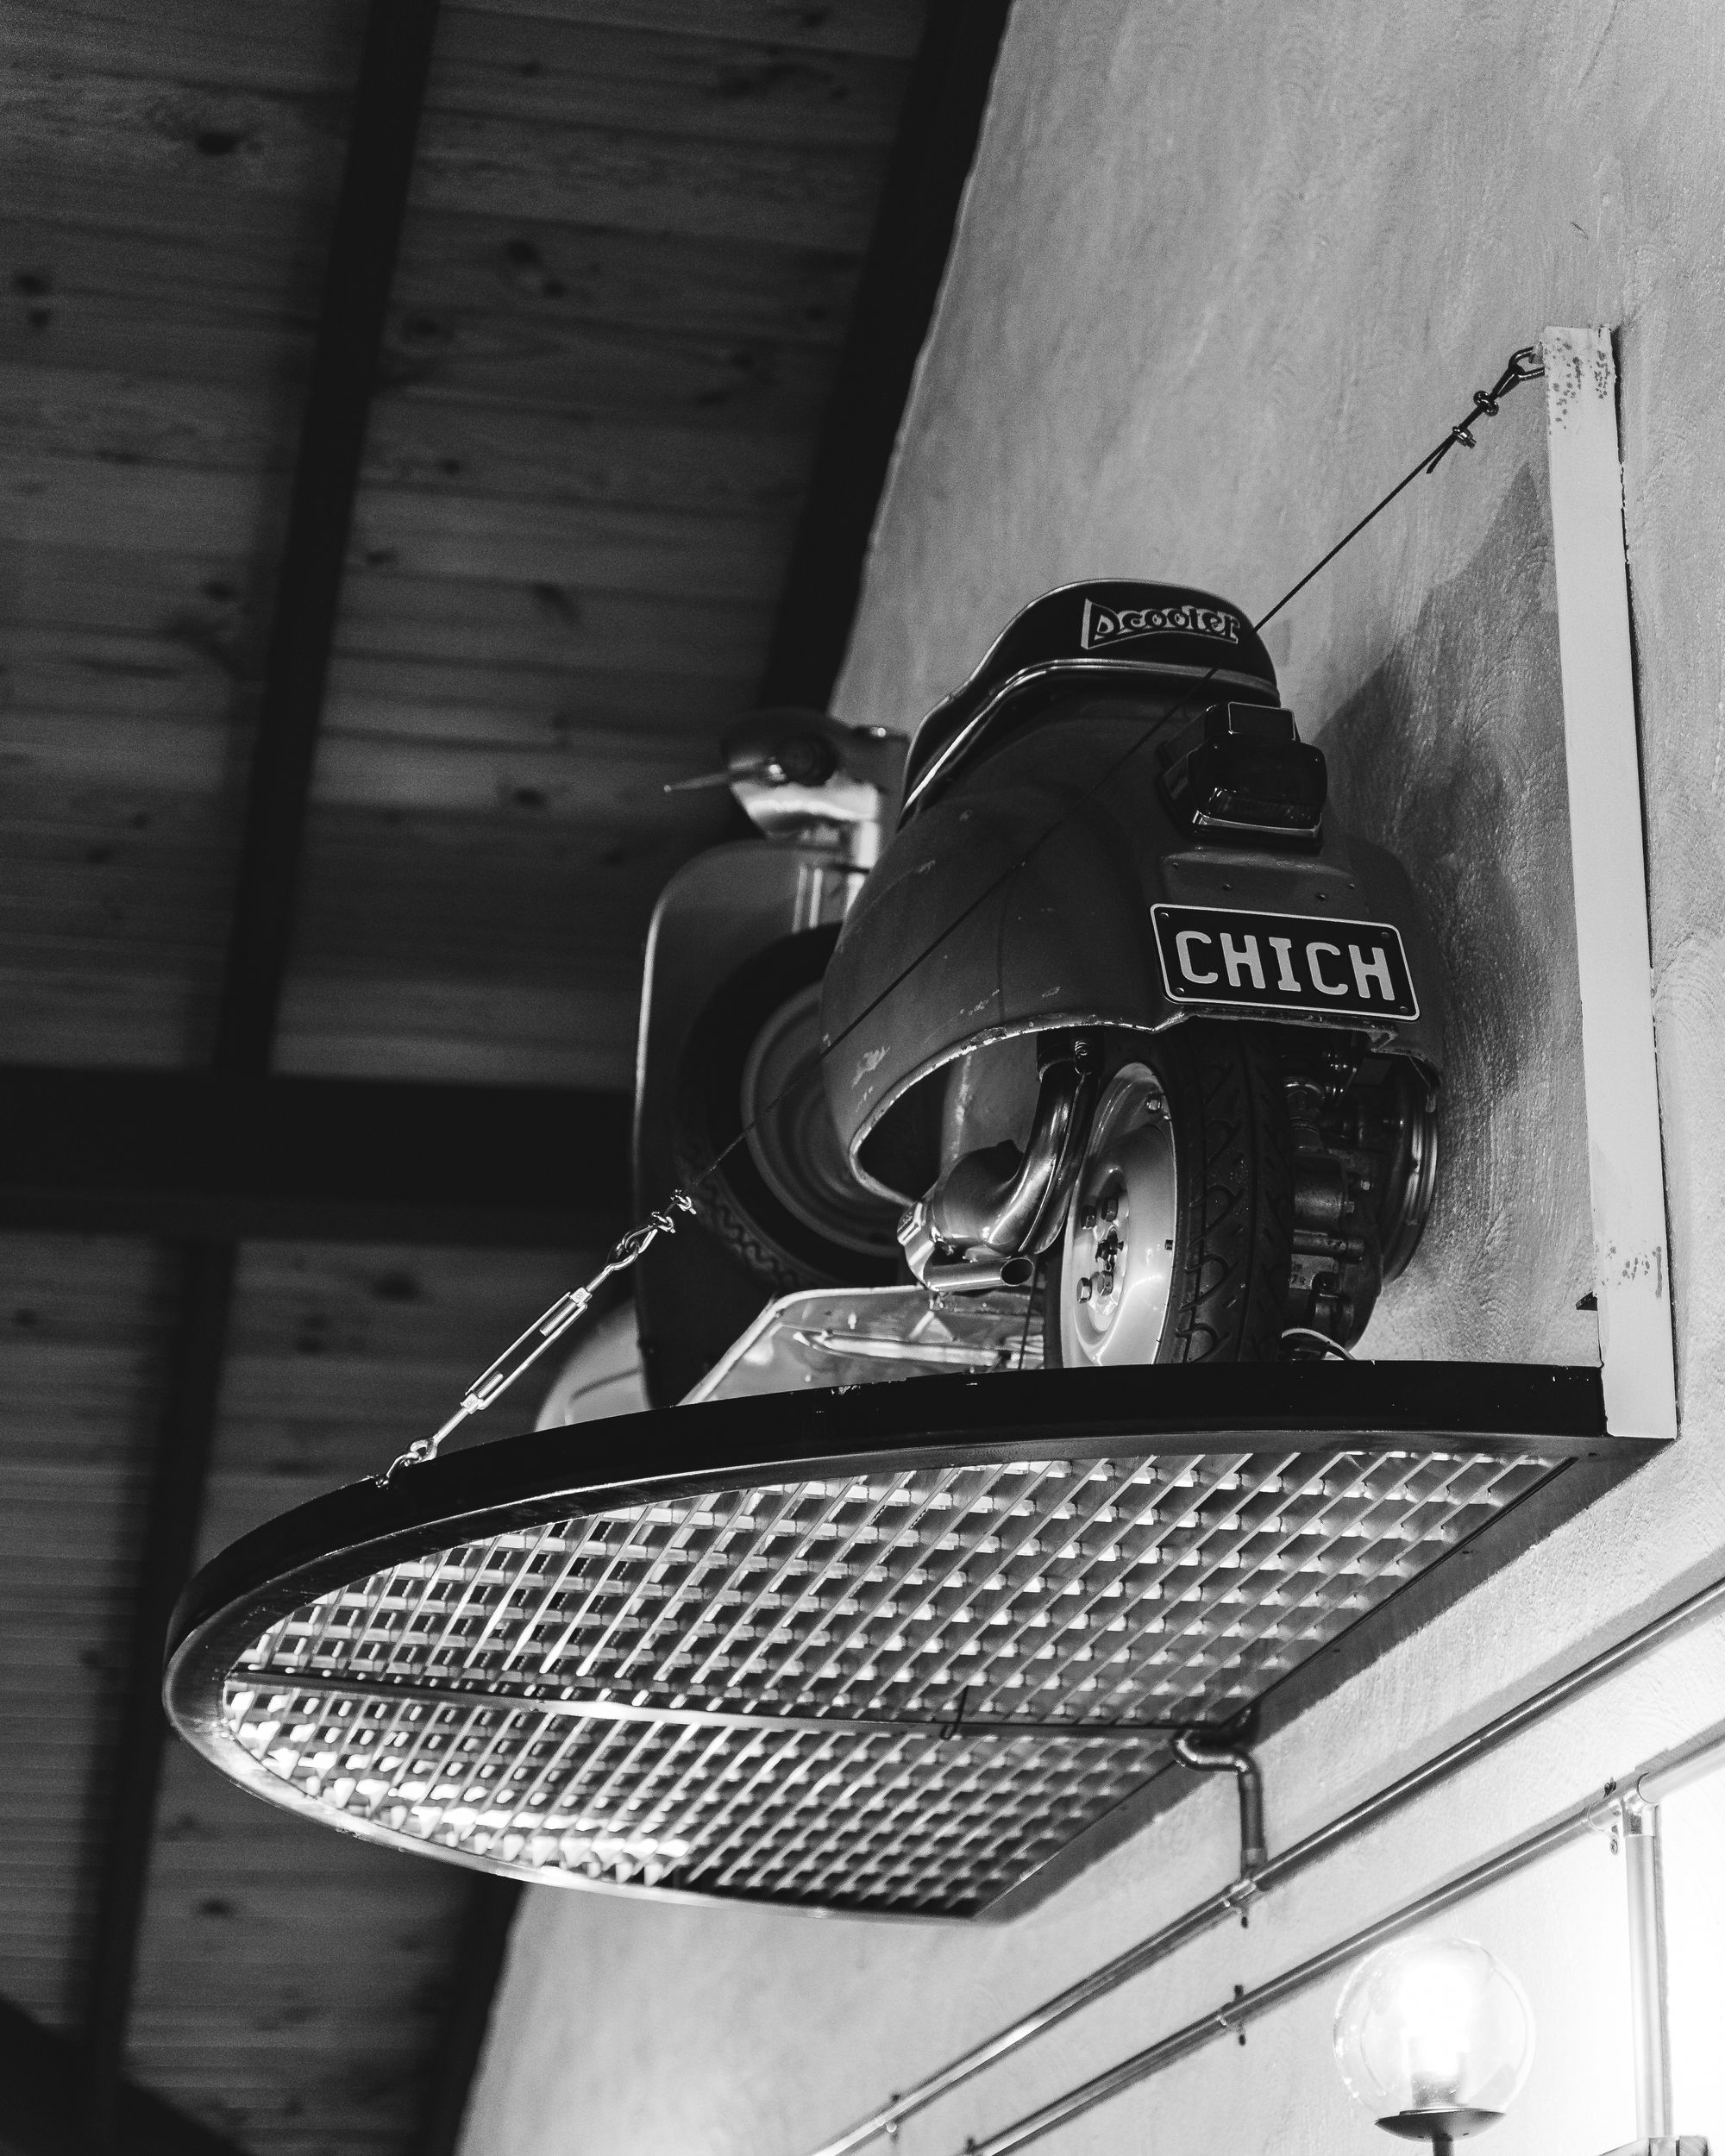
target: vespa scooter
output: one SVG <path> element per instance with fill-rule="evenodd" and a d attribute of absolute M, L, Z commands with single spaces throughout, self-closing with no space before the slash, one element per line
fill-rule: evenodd
<path fill-rule="evenodd" d="M 1039 1285 L 1045 1361 L 1067 1366 L 1295 1357 L 1346 1351 L 1362 1335 L 1381 1289 L 1414 1256 L 1434 1194 L 1441 1056 L 1436 964 L 1404 870 L 1387 851 L 1343 829 L 1328 805 L 1326 761 L 1281 703 L 1270 657 L 1238 606 L 1201 590 L 1113 580 L 1070 585 L 1038 599 L 1015 618 L 964 686 L 931 713 L 912 742 L 899 824 L 849 912 L 825 977 L 820 1025 L 828 1101 L 850 1167 L 863 1187 L 904 1206 L 899 1238 L 913 1273 L 939 1298 Z"/>

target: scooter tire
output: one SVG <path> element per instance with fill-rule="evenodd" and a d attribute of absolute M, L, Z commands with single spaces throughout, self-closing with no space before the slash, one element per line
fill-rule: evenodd
<path fill-rule="evenodd" d="M 879 1214 L 872 1225 L 878 1248 L 860 1250 L 823 1236 L 808 1220 L 794 1214 L 768 1186 L 748 1145 L 740 1088 L 751 1048 L 760 1032 L 792 999 L 819 984 L 836 939 L 837 929 L 825 928 L 787 937 L 757 953 L 726 980 L 698 1016 L 679 1060 L 672 1103 L 671 1145 L 678 1180 L 695 1195 L 697 1228 L 737 1267 L 774 1294 L 837 1284 L 884 1284 L 897 1277 L 899 1261 L 892 1209 L 858 1188 L 859 1219 Z M 800 1084 L 812 1084 L 820 1099 L 819 1074 L 812 1063 Z"/>
<path fill-rule="evenodd" d="M 1164 1087 L 1173 1139 L 1176 1188 L 1175 1244 L 1167 1315 L 1154 1359 L 1157 1363 L 1280 1360 L 1292 1257 L 1294 1151 L 1282 1064 L 1274 1029 L 1225 1021 L 1186 1021 L 1147 1042 L 1138 1036 L 1122 1044 L 1110 1060 L 1114 1069 L 1132 1061 L 1149 1064 Z M 1062 1238 L 1047 1259 L 1044 1318 L 1044 1363 L 1061 1366 Z"/>

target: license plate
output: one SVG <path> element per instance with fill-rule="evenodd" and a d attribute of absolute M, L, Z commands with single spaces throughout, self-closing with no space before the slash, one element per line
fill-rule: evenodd
<path fill-rule="evenodd" d="M 1374 922 L 1157 904 L 1151 911 L 1165 991 L 1172 1002 L 1352 1018 L 1414 1019 L 1420 1011 L 1400 934 L 1393 925 Z"/>

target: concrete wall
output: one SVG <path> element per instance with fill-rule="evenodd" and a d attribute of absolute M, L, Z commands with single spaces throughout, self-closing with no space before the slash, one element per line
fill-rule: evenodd
<path fill-rule="evenodd" d="M 1010 612 L 1047 586 L 1088 573 L 1162 576 L 1208 586 L 1261 612 L 1546 323 L 1620 323 L 1627 498 L 1642 686 L 1654 949 L 1684 1434 L 1678 1446 L 1267 1746 L 1271 1846 L 1285 1842 L 1716 1565 L 1725 1535 L 1725 1007 L 1720 563 L 1725 561 L 1725 13 L 1694 0 L 1405 6 L 1370 0 L 1019 0 L 950 273 L 906 428 L 839 705 L 847 718 L 906 725 L 968 672 Z M 1369 1352 L 1581 1358 L 1590 1336 L 1572 1307 L 1590 1275 L 1541 392 L 1527 388 L 1433 479 L 1421 481 L 1270 633 L 1289 702 L 1327 746 L 1344 812 L 1407 857 L 1430 901 L 1450 968 L 1453 1029 L 1445 1195 L 1425 1251 L 1368 1336 Z M 1233 1857 L 1229 1793 L 1206 1788 L 1020 1924 L 993 1931 L 891 1927 L 539 1892 L 524 1911 L 465 2156 L 790 2156 L 1224 1880 Z M 1519 1743 L 1270 1903 L 1246 1932 L 1222 1931 L 906 2127 L 898 2156 L 943 2156 L 1373 1913 L 1725 1710 L 1725 1627 L 1712 1628 Z M 1460 1921 L 1517 1967 L 1541 2026 L 1534 2079 L 1493 2156 L 1605 2150 L 1630 2134 L 1621 1869 L 1598 1841 L 1481 1899 Z M 1359 2152 L 1390 2146 L 1350 2106 L 1327 2054 L 1333 1989 L 1284 2009 L 1049 2141 L 1051 2152 Z M 1725 2140 L 1725 1791 L 1712 1783 L 1672 1808 L 1680 2122 Z"/>

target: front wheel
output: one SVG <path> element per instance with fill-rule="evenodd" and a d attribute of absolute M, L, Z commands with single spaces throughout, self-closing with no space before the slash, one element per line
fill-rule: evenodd
<path fill-rule="evenodd" d="M 1279 1358 L 1292 1252 L 1294 1162 L 1292 1135 L 1280 1060 L 1254 1025 L 1195 1020 L 1122 1048 L 1100 1096 L 1062 1239 L 1051 1262 L 1044 1317 L 1045 1362 L 1064 1367 Z"/>

